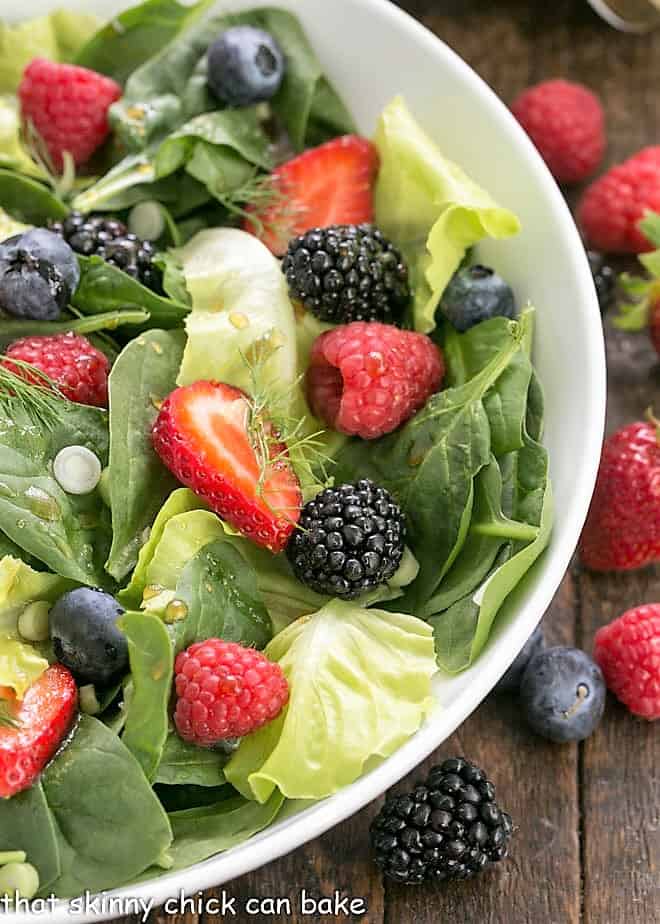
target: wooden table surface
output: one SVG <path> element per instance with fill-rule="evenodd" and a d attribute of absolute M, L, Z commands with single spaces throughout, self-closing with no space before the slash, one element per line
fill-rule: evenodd
<path fill-rule="evenodd" d="M 235 921 L 326 921 L 359 920 L 381 924 L 446 924 L 649 924 L 660 919 L 660 739 L 657 726 L 636 719 L 610 697 L 604 721 L 594 735 L 581 745 L 551 745 L 525 730 L 514 698 L 492 697 L 406 782 L 411 782 L 431 766 L 448 755 L 464 754 L 486 768 L 497 784 L 499 798 L 519 826 L 509 859 L 473 881 L 441 887 L 406 888 L 389 883 L 384 886 L 369 858 L 368 825 L 383 800 L 377 801 L 324 836 L 277 861 L 224 887 L 237 900 Z M 585 0 L 409 0 L 400 4 L 453 47 L 507 102 L 527 84 L 556 75 L 583 81 L 600 93 L 607 111 L 610 146 L 607 159 L 613 164 L 647 143 L 660 143 L 660 32 L 644 37 L 625 36 L 610 29 L 591 12 Z M 660 567 L 625 576 L 590 575 L 573 564 L 543 622 L 548 641 L 590 648 L 596 629 L 631 606 L 660 599 Z M 660 366 L 645 336 L 617 333 L 608 322 L 606 326 L 609 370 L 608 432 L 639 417 L 651 403 L 660 408 Z M 368 910 L 362 917 L 301 915 L 298 899 L 303 888 L 310 894 L 331 896 L 335 890 L 365 901 Z M 240 912 L 249 897 L 289 897 L 294 913 L 269 916 Z M 166 915 L 155 910 L 148 919 L 153 924 L 203 924 L 220 918 L 212 913 Z M 137 924 L 138 918 L 124 918 L 122 924 Z"/>

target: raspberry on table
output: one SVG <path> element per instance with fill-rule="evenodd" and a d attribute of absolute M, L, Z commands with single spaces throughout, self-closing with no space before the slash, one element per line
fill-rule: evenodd
<path fill-rule="evenodd" d="M 616 697 L 628 707 L 631 712 L 649 720 L 660 719 L 660 603 L 639 606 L 628 611 L 608 625 L 599 629 L 595 636 L 594 649 L 594 658 L 603 672 L 608 687 Z"/>
<path fill-rule="evenodd" d="M 313 413 L 339 432 L 372 440 L 397 428 L 423 406 L 430 395 L 439 389 L 444 373 L 443 357 L 439 348 L 424 334 L 401 330 L 393 326 L 376 322 L 356 321 L 321 334 L 313 344 L 306 379 L 307 394 Z"/>
<path fill-rule="evenodd" d="M 559 79 L 543 82 L 524 91 L 517 98 L 512 105 L 512 111 L 538 149 L 556 180 L 561 183 L 579 183 L 591 176 L 596 170 L 603 159 L 606 143 L 603 108 L 597 96 L 586 87 L 580 84 Z"/>
<path fill-rule="evenodd" d="M 213 638 L 192 645 L 177 656 L 175 664 L 175 687 L 177 699 L 174 720 L 179 736 L 185 741 L 200 747 L 214 748 L 227 739 L 243 737 L 276 718 L 289 700 L 288 682 L 280 666 L 257 651 L 232 642 Z"/>
<path fill-rule="evenodd" d="M 84 164 L 105 140 L 109 132 L 108 109 L 122 94 L 122 89 L 114 80 L 87 68 L 54 62 L 43 58 L 34 58 L 25 69 L 18 91 L 23 119 L 30 122 L 46 146 L 56 169 L 62 170 L 64 151 L 70 152 L 76 166 Z"/>
<path fill-rule="evenodd" d="M 600 251 L 614 253 L 641 253 L 654 249 L 654 246 L 637 226 L 647 211 L 660 212 L 660 159 L 659 148 L 646 148 L 623 163 L 612 168 L 588 187 L 577 206 L 577 220 L 590 244 Z"/>
<path fill-rule="evenodd" d="M 12 359 L 31 364 L 41 370 L 57 385 L 64 396 L 77 403 L 103 407 L 108 406 L 108 378 L 110 365 L 107 357 L 90 343 L 85 337 L 70 332 L 51 336 L 33 336 L 17 340 L 8 347 L 2 360 L 2 364 L 16 374 L 30 381 L 36 378 L 21 367 L 12 363 Z"/>

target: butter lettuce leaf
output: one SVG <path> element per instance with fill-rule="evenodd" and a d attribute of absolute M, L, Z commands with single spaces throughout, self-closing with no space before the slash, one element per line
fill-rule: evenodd
<path fill-rule="evenodd" d="M 414 293 L 413 317 L 415 329 L 427 333 L 435 327 L 434 315 L 442 293 L 469 248 L 486 236 L 499 239 L 515 235 L 521 228 L 515 214 L 499 205 L 458 166 L 446 158 L 414 119 L 400 95 L 387 106 L 380 119 L 375 140 L 381 162 L 375 200 L 376 219 L 383 231 L 401 248 L 411 272 L 411 283 Z"/>
<path fill-rule="evenodd" d="M 321 799 L 359 778 L 369 757 L 388 757 L 417 730 L 432 706 L 431 680 L 437 669 L 431 628 L 413 616 L 362 608 L 354 603 L 331 600 L 318 613 L 301 618 L 278 634 L 266 648 L 266 656 L 280 664 L 290 684 L 290 701 L 277 719 L 244 739 L 224 770 L 227 780 L 246 797 L 265 803 L 276 789 L 288 799 Z"/>
<path fill-rule="evenodd" d="M 14 690 L 18 699 L 22 699 L 30 687 L 44 672 L 49 667 L 49 662 L 41 656 L 34 646 L 14 639 L 0 638 L 0 687 L 8 687 Z"/>

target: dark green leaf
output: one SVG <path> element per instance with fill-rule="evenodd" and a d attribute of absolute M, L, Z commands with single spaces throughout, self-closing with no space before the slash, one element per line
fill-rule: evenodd
<path fill-rule="evenodd" d="M 0 204 L 4 210 L 20 221 L 30 224 L 44 225 L 48 219 L 58 220 L 65 218 L 69 211 L 68 207 L 42 184 L 34 180 L 10 170 L 0 168 Z"/>
<path fill-rule="evenodd" d="M 235 790 L 228 784 L 216 786 L 180 785 L 163 785 L 157 783 L 154 788 L 161 803 L 168 813 L 184 811 L 194 808 L 216 805 L 220 802 L 235 796 Z"/>
<path fill-rule="evenodd" d="M 185 338 L 183 331 L 151 330 L 137 337 L 126 346 L 115 363 L 109 378 L 110 427 L 109 480 L 110 506 L 112 515 L 113 539 L 106 569 L 118 582 L 134 567 L 147 530 L 176 482 L 153 450 L 151 432 L 160 404 L 176 386 L 176 378 L 183 353 Z"/>
<path fill-rule="evenodd" d="M 172 730 L 166 740 L 155 782 L 169 786 L 192 785 L 196 787 L 219 787 L 225 782 L 223 767 L 229 757 L 221 751 L 199 748 L 185 742 Z"/>
<path fill-rule="evenodd" d="M 174 250 L 168 250 L 157 254 L 154 260 L 155 264 L 160 268 L 163 273 L 163 288 L 167 295 L 174 300 L 184 304 L 191 305 L 191 298 L 186 286 L 186 283 L 181 262 Z"/>
<path fill-rule="evenodd" d="M 16 795 L 9 799 L 0 799 L 0 851 L 21 850 L 27 854 L 28 861 L 38 870 L 41 894 L 48 894 L 51 884 L 59 878 L 61 871 L 60 858 L 54 818 L 47 803 L 41 783 L 37 782 L 31 788 Z"/>

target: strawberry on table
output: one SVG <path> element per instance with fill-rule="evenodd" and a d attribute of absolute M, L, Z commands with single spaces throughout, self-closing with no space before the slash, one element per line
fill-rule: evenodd
<path fill-rule="evenodd" d="M 594 645 L 594 657 L 603 672 L 608 687 L 633 713 L 649 720 L 660 719 L 660 603 L 639 606 L 628 611 L 596 633 Z"/>
<path fill-rule="evenodd" d="M 660 434 L 655 421 L 633 423 L 617 431 L 605 441 L 595 490 L 588 516 L 580 541 L 581 558 L 586 567 L 598 571 L 620 571 L 638 568 L 660 559 Z"/>
<path fill-rule="evenodd" d="M 273 253 L 280 256 L 285 253 L 290 239 L 300 235 L 312 228 L 366 223 L 373 221 L 373 188 L 378 166 L 378 155 L 375 146 L 368 140 L 355 135 L 346 135 L 309 150 L 275 169 L 271 175 L 277 199 L 265 207 L 253 206 L 248 209 L 249 215 L 244 224 L 244 229 L 258 236 Z"/>
<path fill-rule="evenodd" d="M 176 389 L 166 400 L 160 410 L 153 429 L 153 445 L 164 463 L 182 483 L 189 487 L 221 517 L 257 544 L 278 552 L 283 549 L 299 518 L 302 501 L 300 485 L 286 454 L 286 446 L 278 440 L 271 423 L 252 419 L 252 408 L 245 393 L 230 385 L 207 381 L 201 381 Z M 266 449 L 269 458 L 263 460 L 259 446 Z"/>
<path fill-rule="evenodd" d="M 3 709 L 0 715 L 0 797 L 8 798 L 32 785 L 41 771 L 54 754 L 73 723 L 76 713 L 78 701 L 77 687 L 71 673 L 61 664 L 54 664 L 28 690 L 22 701 L 16 700 L 12 691 L 0 687 L 0 697 L 3 701 Z"/>
<path fill-rule="evenodd" d="M 55 168 L 62 171 L 64 152 L 69 152 L 76 166 L 86 163 L 99 146 L 104 142 L 109 132 L 108 115 L 109 106 L 122 95 L 121 87 L 114 80 L 86 68 L 35 57 L 25 69 L 18 91 L 23 119 L 31 123 L 46 147 Z"/>

